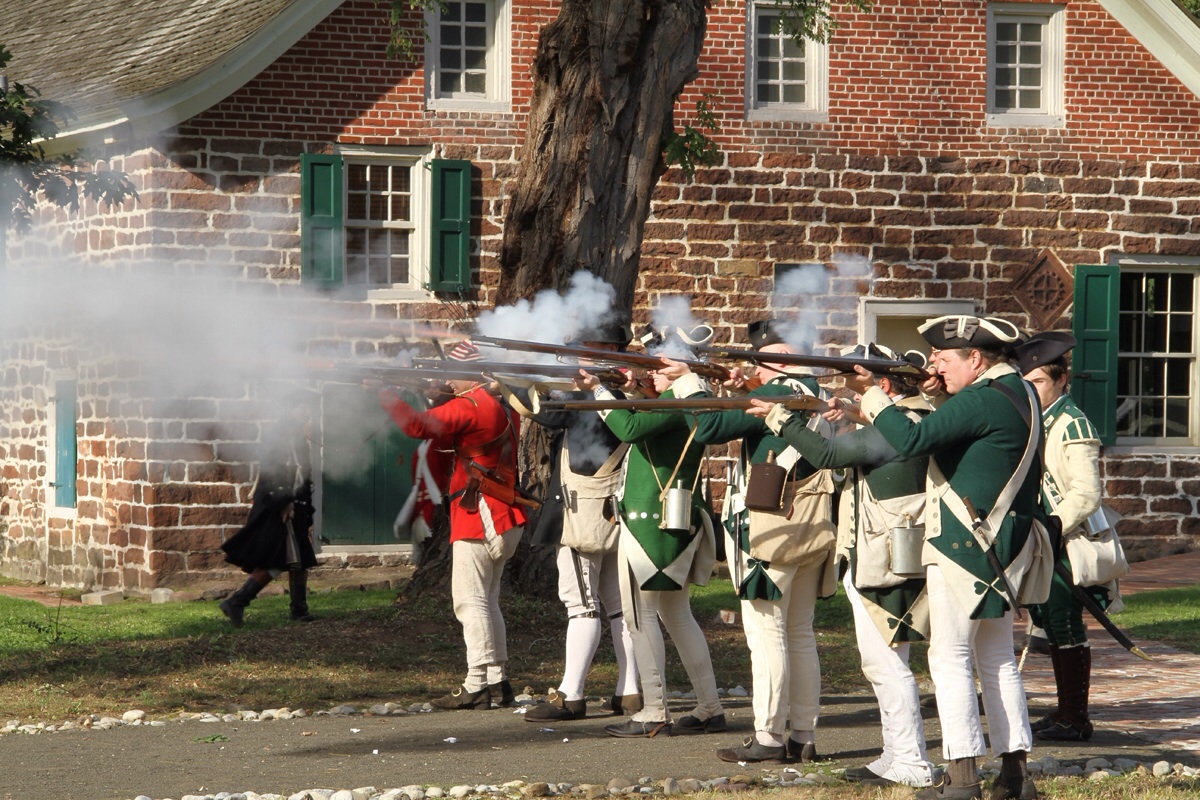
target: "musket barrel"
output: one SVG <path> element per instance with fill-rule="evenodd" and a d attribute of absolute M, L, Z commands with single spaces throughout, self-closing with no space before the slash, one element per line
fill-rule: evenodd
<path fill-rule="evenodd" d="M 812 355 L 766 352 L 737 348 L 699 347 L 700 352 L 713 357 L 732 359 L 741 359 L 759 363 L 770 363 L 833 369 L 844 372 L 853 371 L 854 367 L 861 366 L 874 374 L 906 374 L 921 378 L 929 377 L 930 373 L 912 364 L 885 359 Z"/>
<path fill-rule="evenodd" d="M 661 357 L 643 353 L 635 353 L 624 351 L 610 351 L 591 348 L 507 339 L 480 335 L 471 338 L 477 344 L 501 349 L 549 354 L 562 358 L 572 358 L 583 359 L 594 362 L 654 369 L 664 366 Z M 722 380 L 728 379 L 730 373 L 729 369 L 721 365 L 703 361 L 683 359 L 671 359 L 685 364 L 695 373 L 704 377 Z"/>
<path fill-rule="evenodd" d="M 549 400 L 540 402 L 540 410 L 586 411 L 617 410 L 705 413 L 711 411 L 749 409 L 754 399 L 780 404 L 791 410 L 824 411 L 826 404 L 818 398 L 807 395 L 773 395 L 754 397 L 705 397 L 654 399 L 565 400 L 561 401 Z"/>

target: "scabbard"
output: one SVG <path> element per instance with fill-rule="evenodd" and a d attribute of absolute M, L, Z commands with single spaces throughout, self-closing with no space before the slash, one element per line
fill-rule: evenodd
<path fill-rule="evenodd" d="M 1073 577 L 1069 569 L 1060 561 L 1056 561 L 1054 566 L 1055 572 L 1070 588 L 1073 595 L 1083 606 L 1117 642 L 1133 654 L 1148 661 L 1154 659 L 1140 648 L 1122 631 L 1115 624 L 1091 594 L 1073 582 Z"/>

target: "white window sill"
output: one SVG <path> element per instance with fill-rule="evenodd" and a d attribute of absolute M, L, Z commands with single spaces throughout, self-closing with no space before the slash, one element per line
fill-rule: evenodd
<path fill-rule="evenodd" d="M 790 108 L 782 106 L 750 108 L 746 109 L 746 120 L 753 122 L 794 122 L 815 124 L 828 122 L 829 117 L 828 112 L 801 108 Z"/>
<path fill-rule="evenodd" d="M 77 508 L 67 507 L 47 506 L 47 519 L 59 519 L 74 520 L 78 518 L 78 513 Z"/>
<path fill-rule="evenodd" d="M 1144 456 L 1167 455 L 1200 456 L 1200 446 L 1192 446 L 1180 444 L 1174 445 L 1164 445 L 1149 443 L 1143 444 L 1118 444 L 1104 447 L 1103 452 L 1104 456 L 1117 455 Z"/>
<path fill-rule="evenodd" d="M 434 293 L 420 288 L 406 288 L 379 288 L 366 290 L 365 299 L 372 301 L 409 301 L 428 302 L 435 299 Z"/>
<path fill-rule="evenodd" d="M 990 128 L 1060 128 L 1065 126 L 1065 115 L 1042 114 L 994 113 L 987 113 L 986 118 L 986 126 Z"/>
<path fill-rule="evenodd" d="M 453 98 L 427 98 L 426 103 L 427 110 L 434 111 L 465 112 L 496 113 L 501 114 L 511 112 L 511 103 L 506 100 L 497 100 L 465 98 L 461 99 Z"/>

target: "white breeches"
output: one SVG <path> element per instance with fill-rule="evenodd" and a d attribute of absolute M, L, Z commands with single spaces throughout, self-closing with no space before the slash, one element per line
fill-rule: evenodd
<path fill-rule="evenodd" d="M 521 538 L 521 529 L 515 529 L 502 535 L 503 555 L 501 559 L 492 559 L 484 540 L 459 540 L 452 543 L 452 571 L 451 588 L 455 615 L 462 626 L 468 667 L 476 667 L 507 662 L 507 656 L 505 623 L 499 605 L 500 586 L 505 564 L 515 552 Z"/>

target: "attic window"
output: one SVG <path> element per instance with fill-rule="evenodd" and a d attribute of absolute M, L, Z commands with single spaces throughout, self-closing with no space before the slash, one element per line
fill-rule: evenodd
<path fill-rule="evenodd" d="M 1026 3 L 993 3 L 988 5 L 987 22 L 988 90 L 987 97 L 988 124 L 994 127 L 1062 126 L 1064 12 L 1063 6 Z"/>
<path fill-rule="evenodd" d="M 426 27 L 429 34 L 426 48 L 427 105 L 431 108 L 461 108 L 475 110 L 507 110 L 510 94 L 509 85 L 511 76 L 509 46 L 511 24 L 508 0 L 447 0 L 428 14 Z"/>

